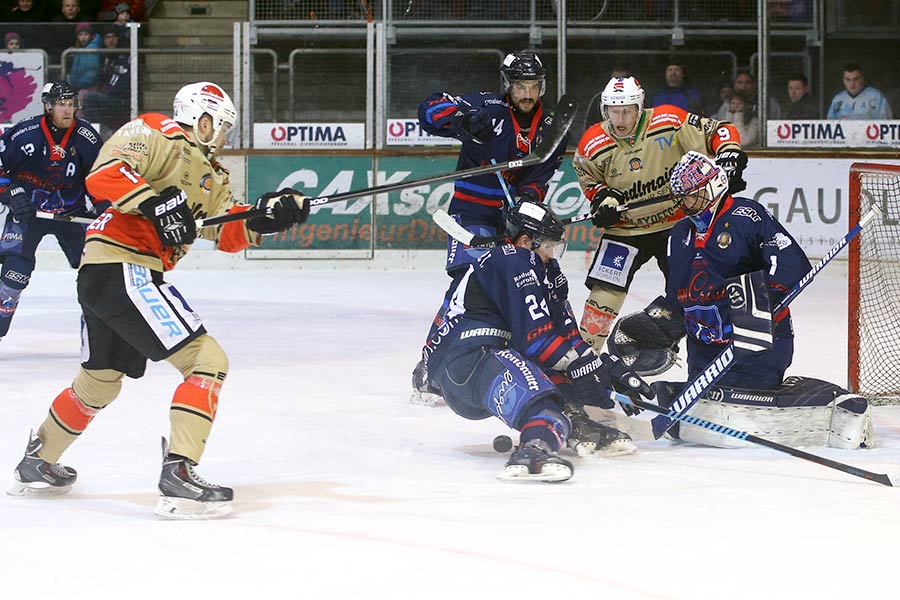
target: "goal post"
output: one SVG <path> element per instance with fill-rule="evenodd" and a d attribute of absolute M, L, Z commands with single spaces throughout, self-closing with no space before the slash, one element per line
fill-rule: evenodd
<path fill-rule="evenodd" d="M 848 265 L 848 384 L 851 391 L 863 395 L 875 403 L 900 403 L 900 327 L 897 322 L 900 315 L 900 166 L 869 163 L 853 163 L 850 168 L 849 185 L 849 224 L 852 228 L 874 203 L 879 203 L 883 216 L 871 222 L 850 245 Z"/>

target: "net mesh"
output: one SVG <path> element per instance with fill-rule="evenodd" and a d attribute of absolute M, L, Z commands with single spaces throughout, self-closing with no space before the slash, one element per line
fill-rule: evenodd
<path fill-rule="evenodd" d="M 875 402 L 896 404 L 900 402 L 900 343 L 898 343 L 897 324 L 900 311 L 900 169 L 893 171 L 863 171 L 859 173 L 859 215 L 865 214 L 873 204 L 879 203 L 884 215 L 871 221 L 859 235 L 858 260 L 858 288 L 850 291 L 857 301 L 851 300 L 851 341 L 856 334 L 857 342 L 849 349 L 859 363 L 854 390 Z"/>

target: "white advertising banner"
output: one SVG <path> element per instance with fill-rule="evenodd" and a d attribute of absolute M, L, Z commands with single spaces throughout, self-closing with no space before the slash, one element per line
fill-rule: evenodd
<path fill-rule="evenodd" d="M 0 52 L 0 69 L 3 75 L 0 79 L 0 129 L 5 129 L 18 121 L 42 114 L 43 108 L 41 97 L 45 73 L 43 52 L 22 50 L 15 52 Z"/>
<path fill-rule="evenodd" d="M 254 149 L 365 149 L 365 125 L 361 123 L 255 123 L 253 129 L 254 134 L 253 145 Z"/>
<path fill-rule="evenodd" d="M 737 195 L 752 198 L 768 208 L 797 240 L 809 257 L 820 257 L 849 230 L 848 210 L 849 206 L 849 169 L 854 160 L 850 159 L 768 158 L 751 158 L 743 176 L 749 187 Z M 900 165 L 900 160 L 875 160 L 867 162 L 879 162 Z"/>
<path fill-rule="evenodd" d="M 900 148 L 900 121 L 879 120 L 875 121 L 863 120 L 803 120 L 799 121 L 777 120 L 768 120 L 767 139 L 768 147 L 795 147 L 862 148 Z"/>
<path fill-rule="evenodd" d="M 411 119 L 388 119 L 386 137 L 386 146 L 411 146 L 415 145 L 448 146 L 460 145 L 459 141 L 453 138 L 447 138 L 436 136 L 432 136 L 425 132 L 419 124 L 418 119 L 413 118 Z"/>

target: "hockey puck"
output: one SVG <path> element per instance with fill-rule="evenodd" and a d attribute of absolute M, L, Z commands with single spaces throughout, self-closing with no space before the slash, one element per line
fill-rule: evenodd
<path fill-rule="evenodd" d="M 506 435 L 499 435 L 494 438 L 493 442 L 493 446 L 494 450 L 500 453 L 506 453 L 512 449 L 512 441 L 510 437 Z"/>

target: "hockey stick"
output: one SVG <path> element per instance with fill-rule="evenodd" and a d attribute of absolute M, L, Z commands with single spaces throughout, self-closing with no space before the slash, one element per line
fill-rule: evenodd
<path fill-rule="evenodd" d="M 94 218 L 85 217 L 67 216 L 41 211 L 36 211 L 35 216 L 42 219 L 83 224 L 89 224 L 93 222 Z"/>
<path fill-rule="evenodd" d="M 500 171 L 533 166 L 545 162 L 564 139 L 574 119 L 577 106 L 576 100 L 564 95 L 559 101 L 554 121 L 533 152 L 523 158 L 500 163 L 476 167 L 439 175 L 424 177 L 416 180 L 404 181 L 326 196 L 306 198 L 311 208 L 331 203 L 411 188 L 423 185 L 493 173 Z M 264 213 L 254 208 L 243 212 L 221 215 L 197 220 L 196 224 L 198 228 L 218 225 L 229 222 L 243 220 L 260 216 Z"/>
<path fill-rule="evenodd" d="M 688 415 L 673 409 L 665 409 L 651 403 L 633 399 L 625 395 L 612 391 L 608 394 L 612 400 L 623 404 L 627 404 L 651 411 L 675 420 L 706 429 L 729 437 L 763 446 L 852 475 L 887 486 L 896 487 L 895 481 L 900 481 L 900 474 L 895 473 L 892 478 L 886 474 L 875 473 L 822 457 L 742 431 L 730 428 Z"/>
<path fill-rule="evenodd" d="M 687 384 L 669 408 L 680 415 L 684 415 L 734 363 L 736 359 L 734 342 L 730 342 L 712 362 Z M 865 225 L 877 216 L 882 214 L 879 205 L 873 205 L 852 229 L 829 250 L 811 269 L 782 299 L 772 311 L 773 316 L 786 308 L 826 265 L 846 246 L 857 236 Z M 651 421 L 654 438 L 658 439 L 673 426 L 675 421 L 669 415 L 654 417 Z"/>

